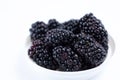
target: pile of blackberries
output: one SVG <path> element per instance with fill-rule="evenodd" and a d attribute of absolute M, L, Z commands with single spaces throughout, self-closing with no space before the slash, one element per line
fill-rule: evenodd
<path fill-rule="evenodd" d="M 80 19 L 72 19 L 63 23 L 58 22 L 56 19 L 50 19 L 47 24 L 41 21 L 38 21 L 32 24 L 32 26 L 30 29 L 30 34 L 32 45 L 28 51 L 28 54 L 31 59 L 37 64 L 48 69 L 54 70 L 65 71 L 78 71 L 90 69 L 100 65 L 102 63 L 103 63 L 107 55 L 108 49 L 108 34 L 100 20 L 95 17 L 92 13 L 88 13 L 90 14 L 87 14 Z"/>

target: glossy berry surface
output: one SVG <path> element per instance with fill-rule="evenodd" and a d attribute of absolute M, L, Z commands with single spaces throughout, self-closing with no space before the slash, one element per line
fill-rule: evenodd
<path fill-rule="evenodd" d="M 44 43 L 38 40 L 33 42 L 34 45 L 32 46 L 31 47 L 28 51 L 28 54 L 30 58 L 34 61 L 36 61 L 34 62 L 41 66 L 49 69 L 55 70 L 56 69 L 58 65 L 55 65 L 56 63 L 51 55 L 47 50 L 47 48 L 46 50 L 44 44 L 43 46 Z"/>
<path fill-rule="evenodd" d="M 107 52 L 108 48 L 108 44 L 107 46 L 108 42 L 108 34 L 104 27 L 104 26 L 100 20 L 95 17 L 92 13 L 88 13 L 90 14 L 87 14 L 83 17 L 80 19 L 80 25 L 79 26 L 81 30 L 85 33 L 90 35 L 94 37 L 96 41 L 100 43 L 105 49 Z"/>
<path fill-rule="evenodd" d="M 58 46 L 54 48 L 53 51 L 53 55 L 54 59 L 58 62 L 59 66 L 59 70 L 64 71 L 76 71 L 81 70 L 81 63 L 77 54 L 74 53 L 71 48 L 68 47 Z"/>
<path fill-rule="evenodd" d="M 64 22 L 63 25 L 64 25 L 63 28 L 64 29 L 71 31 L 76 34 L 77 32 L 78 34 L 79 21 L 80 20 L 71 19 L 71 20 Z"/>
<path fill-rule="evenodd" d="M 90 68 L 96 67 L 97 66 L 101 64 L 104 60 L 107 54 L 104 48 L 90 36 L 88 35 L 83 34 L 79 34 L 77 37 L 80 39 L 74 44 L 74 50 L 77 51 L 78 55 L 81 56 L 82 59 L 85 67 Z M 84 70 L 84 67 L 83 68 Z"/>
<path fill-rule="evenodd" d="M 44 22 L 40 22 L 38 21 L 34 23 L 33 23 L 31 28 L 30 29 L 31 34 L 30 34 L 32 42 L 33 41 L 38 39 L 43 40 L 44 40 L 45 34 L 46 33 L 48 29 L 47 30 L 47 26 Z"/>
<path fill-rule="evenodd" d="M 73 38 L 74 38 L 74 34 L 70 31 L 69 31 L 62 29 L 51 29 L 53 30 L 49 30 L 46 35 L 46 38 L 45 39 L 47 44 L 53 46 L 62 45 L 66 45 L 72 42 Z"/>

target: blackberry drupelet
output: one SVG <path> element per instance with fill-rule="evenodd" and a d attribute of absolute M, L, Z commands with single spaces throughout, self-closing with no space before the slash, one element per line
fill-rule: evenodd
<path fill-rule="evenodd" d="M 48 52 L 44 45 L 45 43 L 39 40 L 33 42 L 33 46 L 30 46 L 32 47 L 28 50 L 28 54 L 33 61 L 34 61 L 39 65 L 46 68 L 54 70 L 57 69 L 58 65 L 56 62 L 53 58 L 51 54 L 51 53 Z"/>
<path fill-rule="evenodd" d="M 81 63 L 78 57 L 78 55 L 73 52 L 71 48 L 68 47 L 58 46 L 54 48 L 53 51 L 53 55 L 54 59 L 58 62 L 59 66 L 59 70 L 62 71 L 76 71 L 81 70 Z"/>
<path fill-rule="evenodd" d="M 45 34 L 46 33 L 48 29 L 47 30 L 47 26 L 44 22 L 40 22 L 38 21 L 32 24 L 32 28 L 30 30 L 31 34 L 30 34 L 32 42 L 33 41 L 38 39 L 43 40 L 44 40 Z"/>
<path fill-rule="evenodd" d="M 106 51 L 105 50 L 99 43 L 94 40 L 94 38 L 93 38 L 88 35 L 82 34 L 80 34 L 78 35 L 79 41 L 77 41 L 74 45 L 74 50 L 78 53 L 79 57 L 80 55 L 83 61 L 82 64 L 84 65 L 83 68 L 84 69 L 89 69 L 97 66 L 101 64 L 104 60 L 107 55 Z"/>
<path fill-rule="evenodd" d="M 34 33 L 29 36 L 31 36 L 31 40 L 32 42 L 36 40 L 40 40 L 44 41 L 45 37 L 45 34 Z"/>
<path fill-rule="evenodd" d="M 78 29 L 79 31 L 78 27 L 79 29 L 79 20 L 73 19 L 72 19 L 68 21 L 63 23 L 64 27 L 63 25 L 63 29 L 65 29 L 71 31 L 75 34 L 79 32 Z"/>
<path fill-rule="evenodd" d="M 53 46 L 54 47 L 60 45 L 65 45 L 63 46 L 67 45 L 72 42 L 73 38 L 74 38 L 74 34 L 70 31 L 62 29 L 54 29 L 50 30 L 47 32 L 45 40 L 48 45 L 49 46 Z"/>
<path fill-rule="evenodd" d="M 43 47 L 46 47 L 46 45 L 45 41 L 39 40 L 40 39 L 33 41 L 32 44 L 33 46 L 40 45 Z"/>
<path fill-rule="evenodd" d="M 100 43 L 105 49 L 107 53 L 108 49 L 108 34 L 104 27 L 104 26 L 100 20 L 95 17 L 92 13 L 88 13 L 90 14 L 87 14 L 80 19 L 79 23 L 80 25 L 79 26 L 80 30 L 81 30 L 85 33 L 90 35 L 94 37 L 97 42 Z"/>

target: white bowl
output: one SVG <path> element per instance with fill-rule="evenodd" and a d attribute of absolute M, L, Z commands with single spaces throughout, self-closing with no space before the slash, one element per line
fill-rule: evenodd
<path fill-rule="evenodd" d="M 95 77 L 101 73 L 102 70 L 103 72 L 103 70 L 108 62 L 109 62 L 115 50 L 115 44 L 113 39 L 109 34 L 109 47 L 108 54 L 105 60 L 100 66 L 87 70 L 75 72 L 65 72 L 50 70 L 39 66 L 32 61 L 30 59 L 27 54 L 25 57 L 25 65 L 27 66 L 25 70 L 29 73 L 27 75 L 30 77 L 29 80 L 86 80 L 90 79 L 94 80 L 91 78 Z M 28 49 L 30 46 L 30 44 L 28 40 L 27 47 Z"/>

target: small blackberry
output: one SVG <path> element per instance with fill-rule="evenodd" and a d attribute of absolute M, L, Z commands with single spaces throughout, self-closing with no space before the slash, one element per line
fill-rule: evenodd
<path fill-rule="evenodd" d="M 45 36 L 45 34 L 47 31 L 47 25 L 43 22 L 36 22 L 32 24 L 32 28 L 30 30 L 31 34 L 30 34 L 32 42 L 33 41 L 39 39 L 43 40 Z"/>
<path fill-rule="evenodd" d="M 86 68 L 83 67 L 83 69 L 86 69 L 87 67 L 87 69 L 95 67 L 101 64 L 104 60 L 107 54 L 103 47 L 98 43 L 91 37 L 87 35 L 81 35 L 80 33 L 79 38 L 80 40 L 75 43 L 74 46 L 74 50 L 78 53 L 79 57 L 80 55 L 83 61 L 83 63 Z"/>
<path fill-rule="evenodd" d="M 53 58 L 51 54 L 48 52 L 44 46 L 44 43 L 42 41 L 38 40 L 33 42 L 33 46 L 30 46 L 32 47 L 28 50 L 28 54 L 33 61 L 34 61 L 39 65 L 46 68 L 55 70 L 58 66 L 56 62 Z"/>
<path fill-rule="evenodd" d="M 65 29 L 71 31 L 76 34 L 76 33 L 80 32 L 78 30 L 79 24 L 79 20 L 72 19 L 68 21 L 63 23 L 64 27 L 63 25 L 63 29 Z"/>
<path fill-rule="evenodd" d="M 72 42 L 73 38 L 74 38 L 74 34 L 70 31 L 69 31 L 62 29 L 54 29 L 50 30 L 47 32 L 45 40 L 47 44 L 54 47 L 55 46 L 62 45 L 66 45 Z"/>
<path fill-rule="evenodd" d="M 49 30 L 54 29 L 61 25 L 56 19 L 50 19 L 48 22 L 48 28 Z"/>
<path fill-rule="evenodd" d="M 104 26 L 100 20 L 95 17 L 92 13 L 88 14 L 87 14 L 80 19 L 79 23 L 80 25 L 79 24 L 80 30 L 81 30 L 85 33 L 90 35 L 94 37 L 97 42 L 100 43 L 105 49 L 107 53 L 108 49 L 108 34 L 104 27 Z"/>
<path fill-rule="evenodd" d="M 64 71 L 77 71 L 81 69 L 81 63 L 78 57 L 78 55 L 73 52 L 71 48 L 68 47 L 58 46 L 54 48 L 53 51 L 53 55 L 54 59 L 58 62 L 59 66 L 59 70 Z"/>

